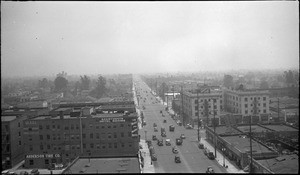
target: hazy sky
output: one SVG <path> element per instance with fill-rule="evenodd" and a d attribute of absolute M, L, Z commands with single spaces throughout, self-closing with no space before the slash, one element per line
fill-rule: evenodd
<path fill-rule="evenodd" d="M 1 70 L 2 76 L 41 75 L 52 75 L 64 71 L 70 74 L 142 73 L 172 71 L 191 71 L 274 68 L 299 68 L 299 11 L 298 2 L 287 1 L 259 2 L 156 2 L 21 2 L 7 2 L 1 1 Z"/>

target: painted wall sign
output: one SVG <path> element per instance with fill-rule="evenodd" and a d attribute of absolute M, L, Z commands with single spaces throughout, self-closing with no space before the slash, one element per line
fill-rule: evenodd
<path fill-rule="evenodd" d="M 43 158 L 58 158 L 62 156 L 59 154 L 35 154 L 33 155 L 26 155 L 27 160 L 28 159 Z"/>
<path fill-rule="evenodd" d="M 105 122 L 125 122 L 125 119 L 123 118 L 101 118 L 99 121 L 100 123 Z"/>

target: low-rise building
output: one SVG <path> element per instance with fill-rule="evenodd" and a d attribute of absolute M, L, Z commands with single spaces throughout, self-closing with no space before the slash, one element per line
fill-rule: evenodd
<path fill-rule="evenodd" d="M 2 142 L 1 140 L 2 148 L 2 155 L 1 153 L 2 161 L 2 169 L 8 169 L 14 166 L 24 159 L 24 149 L 23 151 L 24 146 L 22 138 L 23 134 L 23 121 L 27 118 L 24 116 L 9 116 L 1 115 L 1 128 Z"/>

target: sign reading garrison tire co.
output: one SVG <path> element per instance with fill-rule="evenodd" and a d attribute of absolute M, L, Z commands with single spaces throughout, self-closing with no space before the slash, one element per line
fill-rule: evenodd
<path fill-rule="evenodd" d="M 59 154 L 34 154 L 32 155 L 26 155 L 27 160 L 28 159 L 41 158 L 58 158 L 62 156 Z"/>

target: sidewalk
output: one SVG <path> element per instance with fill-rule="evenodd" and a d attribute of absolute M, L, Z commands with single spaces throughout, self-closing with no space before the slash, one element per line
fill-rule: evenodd
<path fill-rule="evenodd" d="M 154 167 L 152 163 L 151 165 L 151 159 L 150 154 L 147 143 L 146 144 L 145 140 L 141 139 L 140 142 L 141 147 L 142 145 L 142 149 L 140 149 L 141 152 L 144 159 L 144 166 L 142 170 L 142 173 L 155 173 Z"/>
<path fill-rule="evenodd" d="M 230 162 L 231 161 L 226 158 L 228 157 L 225 157 L 225 165 L 226 165 L 229 167 L 225 169 L 228 171 L 226 172 L 231 173 L 247 173 L 242 170 L 240 170 L 237 166 Z M 208 142 L 207 142 L 205 138 L 201 138 L 200 142 L 204 144 L 204 147 L 208 148 L 208 149 L 214 153 L 214 146 L 212 145 Z M 217 149 L 216 151 L 217 153 L 217 157 L 216 159 L 218 163 L 222 166 L 223 166 L 223 161 L 224 161 L 223 157 L 224 158 L 222 153 Z"/>

